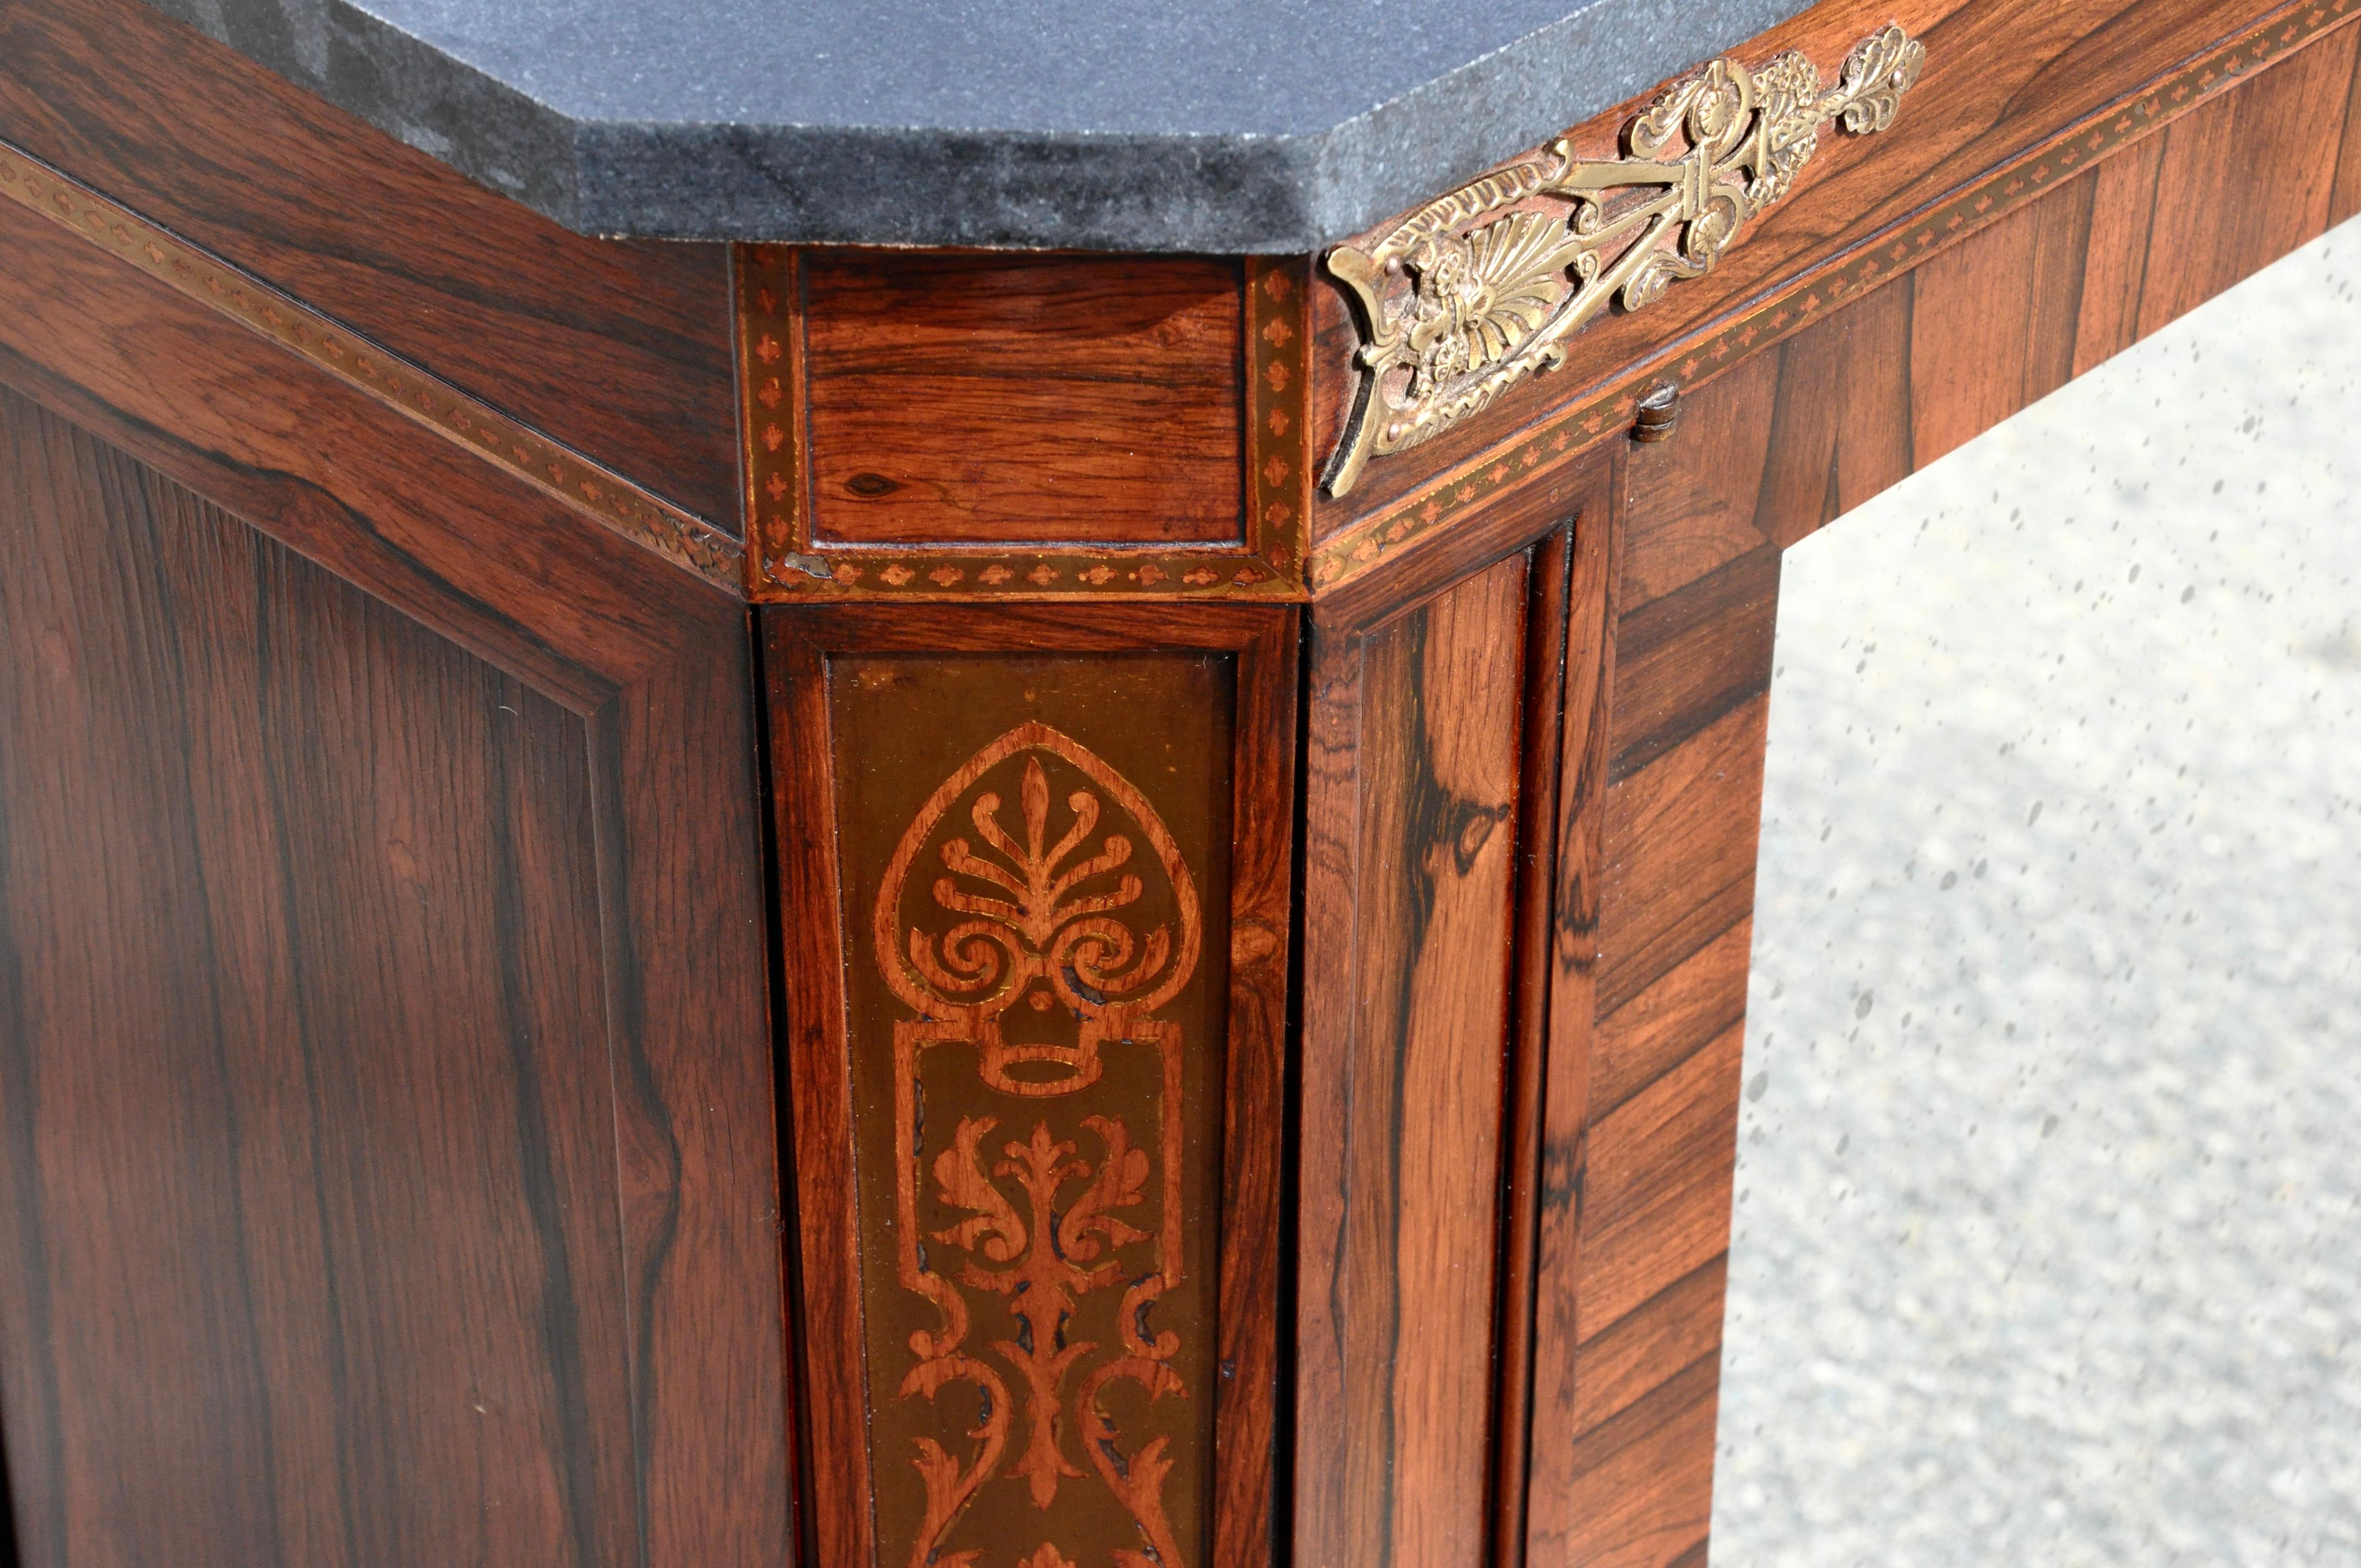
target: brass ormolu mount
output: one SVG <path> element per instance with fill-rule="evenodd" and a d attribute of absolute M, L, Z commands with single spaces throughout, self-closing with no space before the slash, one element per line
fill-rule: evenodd
<path fill-rule="evenodd" d="M 1828 123 L 1861 135 L 1886 129 L 1924 66 L 1925 47 L 1891 24 L 1852 49 L 1834 87 L 1823 90 L 1816 65 L 1790 50 L 1756 71 L 1725 59 L 1665 92 L 1626 132 L 1626 159 L 1580 160 L 1564 137 L 1537 154 L 1491 172 L 1428 204 L 1367 249 L 1340 245 L 1325 263 L 1353 299 L 1362 333 L 1360 388 L 1323 483 L 1333 497 L 1349 492 L 1369 457 L 1417 446 L 1489 405 L 1506 388 L 1564 361 L 1566 341 L 1620 296 L 1624 310 L 1643 309 L 1675 281 L 1705 274 L 1747 223 L 1789 190 Z M 1677 139 L 1687 150 L 1666 156 Z"/>

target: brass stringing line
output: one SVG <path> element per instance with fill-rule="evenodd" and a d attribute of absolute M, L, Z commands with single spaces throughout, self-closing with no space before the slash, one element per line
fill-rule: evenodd
<path fill-rule="evenodd" d="M 11 144 L 0 140 L 0 192 L 201 304 L 264 337 L 626 538 L 737 592 L 742 592 L 740 546 L 719 530 L 581 454 L 489 407 L 359 334 L 141 217 Z"/>
<path fill-rule="evenodd" d="M 1619 298 L 1626 310 L 1644 309 L 1675 281 L 1703 276 L 1753 218 L 1785 194 L 1829 124 L 1861 135 L 1886 129 L 1924 66 L 1925 47 L 1891 24 L 1853 49 L 1835 87 L 1822 91 L 1817 68 L 1799 52 L 1784 52 L 1756 71 L 1725 59 L 1666 91 L 1626 131 L 1626 159 L 1577 159 L 1569 137 L 1433 202 L 1367 249 L 1340 245 L 1325 262 L 1351 297 L 1362 332 L 1360 387 L 1324 482 L 1331 497 L 1348 493 L 1369 457 L 1415 447 L 1485 408 L 1516 382 L 1564 362 L 1566 341 Z M 1646 202 L 1610 214 L 1606 202 L 1615 192 L 1656 189 Z M 1570 203 L 1563 214 L 1526 204 L 1539 197 Z M 1677 139 L 1689 148 L 1675 159 L 1663 156 Z"/>

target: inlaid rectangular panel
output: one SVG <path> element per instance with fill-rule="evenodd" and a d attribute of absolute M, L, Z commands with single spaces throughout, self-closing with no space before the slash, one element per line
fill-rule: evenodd
<path fill-rule="evenodd" d="M 757 545 L 749 581 L 754 598 L 775 600 L 1122 598 L 1299 599 L 1312 485 L 1307 428 L 1309 258 L 1053 256 L 741 246 L 736 255 L 747 502 Z"/>
<path fill-rule="evenodd" d="M 1280 1017 L 1286 914 L 1287 611 L 1197 618 L 1176 636 L 937 613 L 927 627 L 840 612 L 780 611 L 768 621 L 786 908 L 794 1132 L 815 1453 L 817 1553 L 824 1562 L 1197 1568 L 1263 1561 L 1268 1552 Z"/>
<path fill-rule="evenodd" d="M 1243 269 L 1236 258 L 985 255 L 840 249 L 807 253 L 801 269 L 812 530 L 816 540 L 849 545 L 928 543 L 1243 545 Z"/>

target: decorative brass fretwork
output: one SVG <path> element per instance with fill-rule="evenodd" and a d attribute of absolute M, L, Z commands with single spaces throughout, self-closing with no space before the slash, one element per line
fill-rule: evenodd
<path fill-rule="evenodd" d="M 932 1303 L 939 1326 L 914 1332 L 899 1397 L 931 1401 L 957 1384 L 974 1390 L 977 1419 L 946 1420 L 951 1443 L 921 1435 L 912 1458 L 925 1484 L 924 1514 L 907 1545 L 909 1568 L 975 1563 L 976 1553 L 951 1550 L 960 1519 L 986 1486 L 1019 1482 L 1043 1510 L 1087 1460 L 1138 1542 L 1113 1552 L 1115 1568 L 1189 1568 L 1163 1497 L 1169 1434 L 1127 1444 L 1105 1402 L 1112 1385 L 1131 1383 L 1151 1401 L 1191 1397 L 1173 1364 L 1180 1336 L 1151 1322 L 1156 1303 L 1181 1284 L 1182 1030 L 1159 1014 L 1191 978 L 1201 954 L 1202 922 L 1194 883 L 1175 841 L 1148 801 L 1095 753 L 1045 724 L 1026 722 L 988 745 L 936 790 L 901 839 L 880 889 L 872 935 L 887 985 L 919 1015 L 894 1026 L 897 1283 Z M 1122 1116 L 1061 1111 L 1060 1102 L 1100 1081 L 1113 1047 L 1158 1051 L 1159 1081 L 1143 1147 Z M 1017 1123 L 1003 1132 L 995 1115 L 964 1115 L 929 1139 L 920 1054 L 950 1045 Z M 1082 1302 L 1119 1292 L 1110 1344 L 1085 1334 Z M 1072 1568 L 1059 1548 L 1046 1541 L 1020 1568 Z M 1005 1332 L 977 1344 L 971 1331 L 996 1323 Z"/>
<path fill-rule="evenodd" d="M 1667 91 L 1626 131 L 1627 158 L 1583 160 L 1566 137 L 1428 204 L 1367 249 L 1341 245 L 1327 256 L 1327 269 L 1348 289 L 1361 322 L 1361 380 L 1354 410 L 1325 477 L 1330 495 L 1350 491 L 1369 456 L 1413 448 L 1481 411 L 1518 381 L 1563 363 L 1568 339 L 1618 300 L 1627 312 L 1650 305 L 1675 281 L 1704 275 L 1751 219 L 1787 192 L 1829 123 L 1862 135 L 1886 129 L 1924 65 L 1925 47 L 1891 25 L 1854 48 L 1835 87 L 1823 91 L 1817 66 L 1792 50 L 1755 71 L 1724 59 Z"/>

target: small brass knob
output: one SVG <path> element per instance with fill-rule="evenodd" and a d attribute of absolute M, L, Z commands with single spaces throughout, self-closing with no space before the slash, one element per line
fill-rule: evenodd
<path fill-rule="evenodd" d="M 1642 395 L 1637 404 L 1632 437 L 1637 443 L 1649 444 L 1664 442 L 1672 437 L 1680 416 L 1680 389 L 1671 383 L 1658 383 Z"/>

